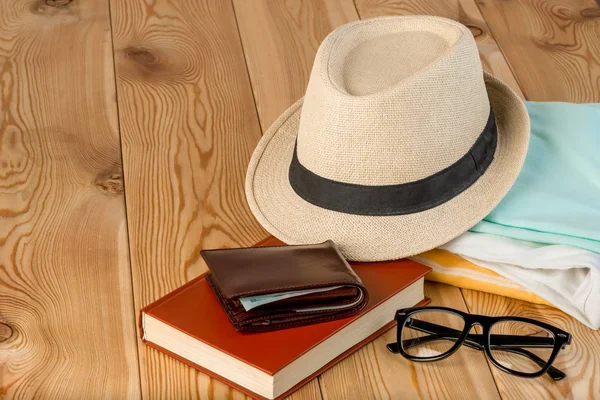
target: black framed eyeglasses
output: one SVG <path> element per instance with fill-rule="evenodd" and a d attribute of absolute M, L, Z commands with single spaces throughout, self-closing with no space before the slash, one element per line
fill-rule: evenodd
<path fill-rule="evenodd" d="M 399 353 L 409 360 L 421 362 L 437 361 L 448 357 L 458 350 L 461 345 L 483 351 L 492 364 L 503 371 L 520 377 L 535 378 L 547 373 L 555 382 L 566 377 L 565 373 L 552 366 L 560 350 L 571 343 L 571 335 L 563 330 L 542 322 L 527 318 L 506 316 L 494 317 L 471 314 L 445 307 L 416 307 L 398 310 L 395 317 L 397 324 L 397 342 L 388 344 L 387 348 L 394 353 Z M 474 325 L 481 325 L 482 334 L 470 333 Z"/>

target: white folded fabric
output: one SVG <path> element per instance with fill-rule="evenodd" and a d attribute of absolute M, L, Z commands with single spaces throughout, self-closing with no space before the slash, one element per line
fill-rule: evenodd
<path fill-rule="evenodd" d="M 479 266 L 490 269 L 503 276 L 510 279 L 553 304 L 558 308 L 594 329 L 600 329 L 600 254 L 576 247 L 565 245 L 545 245 L 526 242 L 490 234 L 467 232 L 440 248 L 456 254 Z"/>

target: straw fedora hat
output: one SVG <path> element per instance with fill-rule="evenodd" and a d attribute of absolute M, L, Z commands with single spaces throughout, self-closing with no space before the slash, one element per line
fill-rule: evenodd
<path fill-rule="evenodd" d="M 507 85 L 483 72 L 474 38 L 465 26 L 446 18 L 423 16 L 378 18 L 345 24 L 327 36 L 318 50 L 305 96 L 294 104 L 277 119 L 258 144 L 249 164 L 246 180 L 246 194 L 250 209 L 267 231 L 288 244 L 308 244 L 333 239 L 347 259 L 358 261 L 388 260 L 411 256 L 444 244 L 475 225 L 492 210 L 512 186 L 523 164 L 529 140 L 529 118 L 523 103 Z"/>

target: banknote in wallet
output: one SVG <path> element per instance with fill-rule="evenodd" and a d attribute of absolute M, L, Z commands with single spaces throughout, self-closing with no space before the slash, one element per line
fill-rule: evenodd
<path fill-rule="evenodd" d="M 333 241 L 327 241 L 320 244 L 306 245 L 205 250 L 200 253 L 210 269 L 207 280 L 235 329 L 239 331 L 269 331 L 329 321 L 354 315 L 366 305 L 368 300 L 368 293 L 361 281 L 341 254 Z"/>

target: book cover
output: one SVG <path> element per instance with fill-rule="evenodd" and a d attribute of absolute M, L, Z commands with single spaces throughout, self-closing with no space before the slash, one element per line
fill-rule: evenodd
<path fill-rule="evenodd" d="M 228 355 L 244 362 L 268 374 L 273 375 L 318 344 L 322 342 L 424 276 L 430 268 L 409 260 L 395 260 L 397 261 L 366 263 L 351 263 L 354 270 L 361 279 L 369 292 L 369 304 L 358 314 L 348 318 L 289 329 L 260 333 L 242 333 L 234 329 L 203 275 L 191 281 L 141 310 L 140 317 L 140 330 L 143 340 L 144 336 L 142 318 L 145 313 L 206 344 Z M 289 394 L 342 359 L 385 332 L 395 324 L 393 320 L 358 343 L 350 343 L 347 350 L 316 370 L 280 397 Z M 159 346 L 144 340 L 148 344 L 254 397 L 262 397 L 234 383 Z M 275 238 L 270 238 L 256 245 L 267 246 L 284 245 Z"/>

